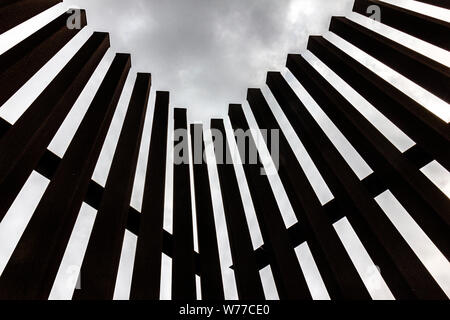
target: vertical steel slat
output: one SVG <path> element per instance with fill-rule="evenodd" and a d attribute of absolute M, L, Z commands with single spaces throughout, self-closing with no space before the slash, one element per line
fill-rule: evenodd
<path fill-rule="evenodd" d="M 144 191 L 141 217 L 139 227 L 138 237 L 131 288 L 130 299 L 137 300 L 159 300 L 160 296 L 161 257 L 163 250 L 163 233 L 164 203 L 166 179 L 166 164 L 168 136 L 169 94 L 168 92 L 157 91 L 156 96 L 150 146 L 149 151 Z"/>
<path fill-rule="evenodd" d="M 135 176 L 140 146 L 151 84 L 151 74 L 138 73 L 126 115 L 120 135 L 99 208 L 91 234 L 80 272 L 80 290 L 75 290 L 73 300 L 113 300 L 116 280 L 121 254 L 128 214 Z"/>
<path fill-rule="evenodd" d="M 46 190 L 0 278 L 0 299 L 47 299 L 50 292 L 74 226 L 96 164 L 110 124 L 131 65 L 130 55 L 126 54 L 117 54 L 59 166 L 52 180 Z"/>
<path fill-rule="evenodd" d="M 238 294 L 240 300 L 264 300 L 265 297 L 254 252 L 241 195 L 239 189 L 238 181 L 233 163 L 229 163 L 224 159 L 217 159 L 218 152 L 221 151 L 225 159 L 230 153 L 230 148 L 227 141 L 223 120 L 219 119 L 211 119 L 211 128 L 221 135 L 223 145 L 219 145 L 219 141 L 215 142 L 217 166 L 224 209 L 234 269 Z M 221 150 L 216 149 L 221 148 Z"/>
<path fill-rule="evenodd" d="M 450 24 L 447 22 L 410 10 L 377 0 L 356 0 L 353 7 L 353 11 L 363 15 L 369 16 L 373 13 L 366 10 L 371 6 L 378 6 L 380 9 L 380 22 L 391 27 L 409 34 L 415 37 L 430 43 L 447 50 L 450 50 L 450 42 L 449 38 L 450 34 Z"/>
<path fill-rule="evenodd" d="M 369 102 L 382 113 L 425 150 L 448 170 L 450 170 L 450 128 L 448 124 L 442 120 L 399 90 L 385 81 L 369 69 L 355 60 L 322 37 L 310 37 L 308 48 L 313 53 L 333 70 L 339 76 L 349 84 Z"/>
<path fill-rule="evenodd" d="M 42 28 L 1 55 L 0 56 L 0 107 L 10 98 L 37 72 L 87 24 L 86 13 L 83 9 L 81 12 L 81 22 L 80 29 L 69 29 L 67 26 L 67 20 L 71 14 L 64 13 Z"/>
<path fill-rule="evenodd" d="M 378 176 L 386 182 L 389 188 L 410 214 L 440 249 L 447 259 L 450 255 L 450 239 L 447 234 L 450 222 L 450 216 L 448 212 L 450 201 L 431 181 L 403 157 L 402 153 L 361 114 L 328 82 L 302 57 L 298 55 L 289 55 L 287 66 L 295 76 L 365 160 Z"/>
<path fill-rule="evenodd" d="M 313 117 L 288 85 L 279 73 L 276 77 L 285 94 L 286 103 L 282 105 L 283 110 L 288 117 L 296 132 L 335 197 L 341 210 L 346 215 L 375 264 L 379 266 L 381 274 L 397 299 L 410 299 L 414 298 L 431 299 L 443 299 L 445 295 L 406 242 L 375 201 L 362 186 L 358 178 L 330 140 L 321 129 Z M 260 103 L 254 108 L 258 114 L 269 113 L 270 109 L 259 92 L 254 94 Z M 271 120 L 271 127 L 276 124 Z M 416 276 L 421 273 L 421 277 Z"/>
<path fill-rule="evenodd" d="M 265 246 L 269 252 L 272 261 L 271 266 L 280 299 L 296 300 L 301 299 L 311 299 L 311 295 L 307 284 L 294 250 L 295 249 L 290 243 L 287 229 L 284 223 L 281 212 L 267 176 L 263 171 L 264 167 L 261 162 L 259 153 L 256 155 L 258 159 L 256 164 L 250 163 L 250 150 L 256 150 L 257 145 L 252 135 L 250 134 L 245 146 L 240 146 L 240 150 L 245 151 L 241 158 L 251 196 L 264 241 Z M 234 130 L 240 129 L 248 133 L 250 129 L 241 105 L 230 105 L 229 112 L 229 116 Z M 272 141 L 272 143 L 277 143 L 277 141 Z"/>
<path fill-rule="evenodd" d="M 279 175 L 292 206 L 314 258 L 316 264 L 323 279 L 331 299 L 370 299 L 370 296 L 349 256 L 341 242 L 327 211 L 322 206 L 305 173 L 284 134 L 281 130 L 279 136 L 279 150 L 280 156 Z M 268 112 L 261 113 L 255 104 L 252 95 L 253 91 L 249 91 L 248 100 L 255 116 L 259 124 L 272 124 L 273 126 L 277 123 L 272 113 Z M 280 105 L 284 105 L 287 94 L 278 87 L 278 82 L 271 81 L 271 73 L 269 73 L 268 80 L 269 87 Z M 264 125 L 260 128 L 271 129 L 276 127 Z"/>
<path fill-rule="evenodd" d="M 29 176 L 35 168 L 46 149 L 84 88 L 96 68 L 109 47 L 109 36 L 105 33 L 94 33 L 90 38 L 25 112 L 0 140 L 0 192 L 2 196 L 0 200 L 0 222 Z"/>
<path fill-rule="evenodd" d="M 200 259 L 200 270 L 201 290 L 202 300 L 210 300 L 217 301 L 224 300 L 224 293 L 218 246 L 216 229 L 211 194 L 211 188 L 206 160 L 204 159 L 205 145 L 203 134 L 203 126 L 200 124 L 191 124 L 191 136 L 194 188 L 195 193 L 196 215 L 199 247 Z M 196 154 L 196 152 L 201 152 L 201 156 Z M 200 164 L 195 160 L 201 160 Z"/>
<path fill-rule="evenodd" d="M 450 86 L 450 68 L 400 44 L 378 33 L 368 29 L 359 24 L 342 17 L 333 17 L 330 26 L 330 30 L 389 67 L 395 70 L 416 83 L 445 101 L 450 103 L 450 94 L 448 89 Z"/>
<path fill-rule="evenodd" d="M 0 5 L 0 35 L 25 21 L 57 4 L 62 2 L 62 0 L 4 0 Z"/>
<path fill-rule="evenodd" d="M 399 30 L 425 41 L 450 51 L 450 25 L 449 23 L 426 15 L 377 0 L 355 0 L 353 11 L 368 16 L 372 15 L 373 11 L 368 11 L 369 6 L 378 6 L 380 9 L 380 22 L 391 27 Z"/>
<path fill-rule="evenodd" d="M 187 163 L 183 162 L 178 164 L 174 162 L 173 197 L 173 247 L 172 270 L 172 300 L 196 300 L 196 288 L 195 267 L 193 233 L 193 223 L 191 197 L 189 158 L 189 144 L 187 118 L 187 109 L 176 108 L 174 111 L 174 146 L 181 147 L 181 153 L 177 155 L 174 149 L 174 160 L 179 156 L 187 159 Z M 177 131 L 181 134 L 177 136 Z"/>

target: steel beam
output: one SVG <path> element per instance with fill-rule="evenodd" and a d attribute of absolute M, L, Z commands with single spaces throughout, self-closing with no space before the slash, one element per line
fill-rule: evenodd
<path fill-rule="evenodd" d="M 290 242 L 289 235 L 276 199 L 267 176 L 262 165 L 258 151 L 256 164 L 250 163 L 250 150 L 257 150 L 257 144 L 251 134 L 249 134 L 245 142 L 245 146 L 240 146 L 241 154 L 241 158 L 247 182 L 266 249 L 268 250 L 268 255 L 271 259 L 271 268 L 275 281 L 280 299 L 297 300 L 311 299 L 310 292 L 293 247 Z M 234 130 L 243 130 L 242 132 L 250 133 L 250 127 L 246 119 L 241 105 L 230 105 L 229 112 L 230 120 Z M 236 141 L 242 142 L 235 135 Z M 277 143 L 277 141 L 272 141 L 272 143 Z"/>
<path fill-rule="evenodd" d="M 353 88 L 418 144 L 422 150 L 426 151 L 430 154 L 430 158 L 434 158 L 446 168 L 450 171 L 450 128 L 448 124 L 399 90 L 385 81 L 379 76 L 369 69 L 342 51 L 322 37 L 310 37 L 307 48 L 326 64 Z"/>
<path fill-rule="evenodd" d="M 306 239 L 320 273 L 323 279 L 331 299 L 370 299 L 368 292 L 350 258 L 332 225 L 334 219 L 330 218 L 340 212 L 330 215 L 330 211 L 321 205 L 303 169 L 297 159 L 283 132 L 280 130 L 279 139 L 280 164 L 279 175 L 294 211 L 300 223 L 302 233 Z M 268 106 L 264 107 L 260 96 L 255 95 L 256 91 L 250 90 L 248 94 L 248 100 L 260 128 L 267 129 L 279 129 L 276 119 L 271 112 L 266 112 Z M 278 85 L 278 81 L 272 81 L 272 73 L 269 74 L 267 81 L 270 88 L 280 105 L 285 105 L 285 100 L 288 96 L 283 88 Z"/>
<path fill-rule="evenodd" d="M 233 164 L 221 159 L 217 159 L 217 154 L 230 155 L 230 148 L 227 141 L 223 120 L 219 119 L 211 119 L 211 129 L 222 136 L 220 140 L 216 137 L 215 146 L 217 166 L 224 209 L 233 262 L 238 294 L 240 300 L 264 300 L 265 297 L 254 252 L 249 229 L 246 218 L 237 178 Z"/>
<path fill-rule="evenodd" d="M 173 184 L 173 247 L 172 270 L 172 300 L 196 300 L 196 295 L 195 262 L 193 253 L 194 251 L 193 224 L 190 181 L 189 154 L 189 144 L 187 118 L 187 109 L 175 108 L 174 113 L 174 169 L 173 173 L 174 177 Z M 182 162 L 177 163 L 178 156 Z M 187 163 L 183 161 L 187 158 Z"/>
<path fill-rule="evenodd" d="M 4 0 L 0 5 L 0 35 L 25 21 L 57 4 L 62 2 L 62 0 Z"/>
<path fill-rule="evenodd" d="M 91 234 L 80 272 L 81 288 L 74 291 L 73 300 L 113 300 L 114 292 L 121 254 L 128 214 L 135 176 L 139 152 L 151 85 L 151 74 L 138 73 L 126 115 L 120 135 L 99 208 Z"/>
<path fill-rule="evenodd" d="M 160 296 L 161 257 L 163 250 L 163 229 L 165 189 L 166 179 L 165 179 L 168 136 L 169 92 L 157 92 L 154 111 L 151 140 L 148 159 L 141 216 L 140 220 L 136 252 L 131 289 L 130 299 L 137 300 L 159 300 Z"/>
<path fill-rule="evenodd" d="M 47 299 L 51 290 L 80 209 L 101 150 L 131 64 L 130 56 L 126 54 L 117 54 L 60 164 L 53 178 L 45 192 L 0 278 L 0 299 Z"/>
<path fill-rule="evenodd" d="M 450 240 L 448 236 L 448 230 L 450 222 L 450 216 L 448 212 L 450 201 L 431 181 L 404 158 L 403 154 L 360 113 L 319 73 L 300 55 L 289 55 L 287 65 L 294 75 L 328 116 L 346 137 L 377 175 L 385 181 L 389 188 L 409 213 L 440 249 L 446 257 L 450 258 Z"/>
<path fill-rule="evenodd" d="M 202 300 L 217 301 L 224 300 L 224 293 L 218 246 L 212 199 L 211 196 L 211 188 L 208 171 L 207 163 L 204 157 L 205 151 L 205 144 L 203 136 L 203 126 L 200 124 L 193 124 L 190 126 L 191 137 L 193 172 L 196 211 L 196 215 L 200 260 L 200 270 L 201 290 Z"/>
<path fill-rule="evenodd" d="M 86 14 L 84 10 L 81 11 L 81 29 L 69 29 L 67 26 L 67 20 L 71 14 L 64 13 L 42 28 L 1 55 L 0 56 L 0 107 L 36 73 L 87 24 Z"/>
<path fill-rule="evenodd" d="M 61 160 L 57 155 L 48 150 L 47 150 L 39 161 L 35 170 L 37 172 L 52 181 Z M 104 190 L 102 186 L 91 179 L 84 202 L 93 208 L 97 210 L 99 209 L 102 196 Z M 138 237 L 139 231 L 141 220 L 141 213 L 132 207 L 130 205 L 126 229 Z M 163 237 L 162 252 L 170 257 L 172 256 L 172 235 L 163 229 Z M 3 132 L 7 131 L 12 126 L 8 122 L 0 118 L 0 139 Z M 199 258 L 199 254 L 194 252 L 196 263 L 196 273 L 200 276 Z M 300 240 L 296 238 L 296 243 L 300 244 Z"/>
<path fill-rule="evenodd" d="M 333 17 L 331 21 L 330 30 L 386 65 L 395 70 L 416 83 L 445 101 L 450 103 L 450 94 L 448 89 L 450 86 L 450 68 L 435 61 L 390 39 L 359 24 L 342 17 Z"/>
<path fill-rule="evenodd" d="M 374 262 L 380 269 L 381 274 L 396 298 L 397 299 L 443 299 L 445 295 L 395 227 L 367 191 L 361 186 L 361 182 L 334 145 L 322 130 L 318 124 L 280 74 L 273 75 L 272 81 L 277 81 L 277 84 L 285 94 L 283 108 L 293 127 L 333 194 L 341 210 L 346 216 Z M 260 92 L 254 92 L 254 99 L 260 103 L 254 108 L 261 114 L 270 112 L 270 108 L 264 101 Z M 417 274 L 421 274 L 423 276 L 417 279 Z"/>
<path fill-rule="evenodd" d="M 4 217 L 10 206 L 41 158 L 56 133 L 74 104 L 109 47 L 109 36 L 105 33 L 94 33 L 63 69 L 0 140 L 0 195 L 0 220 Z"/>
<path fill-rule="evenodd" d="M 371 6 L 377 6 L 380 8 L 381 20 L 380 22 L 391 27 L 409 34 L 415 37 L 440 47 L 447 50 L 450 50 L 450 23 L 410 10 L 377 0 L 356 0 L 354 4 L 353 11 L 363 15 L 370 16 L 372 13 L 367 9 Z M 439 0 L 434 1 L 439 2 Z"/>

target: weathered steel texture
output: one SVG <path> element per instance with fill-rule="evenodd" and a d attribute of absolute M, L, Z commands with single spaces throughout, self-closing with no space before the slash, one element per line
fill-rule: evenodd
<path fill-rule="evenodd" d="M 47 299 L 50 292 L 74 226 L 96 164 L 123 87 L 131 65 L 130 55 L 125 54 L 117 54 L 60 164 L 11 257 L 0 279 L 0 299 Z"/>
<path fill-rule="evenodd" d="M 409 34 L 420 39 L 450 51 L 450 25 L 448 22 L 441 20 L 407 9 L 377 0 L 356 0 L 354 4 L 353 11 L 368 16 L 372 15 L 374 11 L 368 10 L 370 6 L 378 6 L 380 9 L 380 22 L 391 27 Z M 443 1 L 435 0 L 435 2 L 441 2 Z"/>
<path fill-rule="evenodd" d="M 264 242 L 266 248 L 271 261 L 270 265 L 275 281 L 280 299 L 286 299 L 290 300 L 301 299 L 311 299 L 311 294 L 302 271 L 294 250 L 295 248 L 291 245 L 287 229 L 284 223 L 281 212 L 267 176 L 262 165 L 259 152 L 257 155 L 258 161 L 254 164 L 250 163 L 250 150 L 256 150 L 257 145 L 252 135 L 250 133 L 245 142 L 246 146 L 240 146 L 241 153 L 241 158 L 247 182 Z M 229 116 L 234 130 L 242 130 L 249 133 L 250 128 L 246 119 L 241 105 L 230 105 L 229 112 Z"/>
<path fill-rule="evenodd" d="M 234 165 L 219 159 L 217 166 L 224 209 L 233 262 L 238 294 L 240 300 L 264 300 L 265 297 L 255 255 L 253 253 L 253 247 L 247 222 Z M 216 154 L 230 155 L 230 148 L 227 141 L 223 120 L 213 119 L 211 122 L 211 128 L 221 133 L 223 145 L 220 145 L 219 141 L 215 142 Z M 216 148 L 223 148 L 221 151 Z"/>
<path fill-rule="evenodd" d="M 207 163 L 204 157 L 205 151 L 205 144 L 203 134 L 203 126 L 200 124 L 191 124 L 191 138 L 194 188 L 198 239 L 199 248 L 201 292 L 202 300 L 217 301 L 224 300 L 224 293 L 216 230 L 211 192 L 211 188 L 208 171 Z M 202 155 L 196 154 L 199 151 Z"/>
<path fill-rule="evenodd" d="M 450 72 L 450 68 L 396 42 L 359 24 L 342 17 L 333 17 L 331 21 L 330 30 L 383 63 L 390 67 L 442 99 L 447 102 L 450 102 Z"/>
<path fill-rule="evenodd" d="M 145 299 L 154 300 L 159 300 L 160 296 L 161 257 L 164 245 L 163 228 L 165 191 L 166 179 L 166 164 L 168 137 L 169 92 L 157 92 L 154 111 L 151 140 L 148 158 L 147 168 L 142 207 L 142 212 L 140 216 L 140 220 L 136 252 L 131 289 L 130 298 L 134 300 L 141 300 Z"/>
<path fill-rule="evenodd" d="M 450 200 L 412 164 L 407 161 L 399 150 L 384 136 L 360 113 L 319 73 L 300 55 L 289 55 L 287 65 L 294 75 L 311 95 L 329 117 L 341 131 L 379 177 L 384 180 L 388 187 L 430 238 L 440 249 L 443 254 L 448 258 L 450 257 L 450 239 L 448 235 L 450 220 L 448 209 L 450 205 Z"/>
<path fill-rule="evenodd" d="M 80 29 L 69 29 L 67 26 L 67 20 L 71 14 L 64 13 L 42 28 L 1 55 L 0 56 L 0 107 L 35 74 L 64 46 L 87 24 L 86 14 L 83 9 L 81 12 L 81 22 Z"/>
<path fill-rule="evenodd" d="M 194 254 L 193 222 L 191 196 L 189 157 L 189 145 L 187 115 L 187 109 L 176 108 L 174 111 L 174 146 L 181 148 L 178 150 L 174 147 L 173 192 L 173 247 L 172 270 L 172 300 L 196 300 L 196 295 L 195 261 Z M 177 164 L 177 158 L 183 161 Z M 187 163 L 183 160 L 187 158 Z"/>
<path fill-rule="evenodd" d="M 333 45 L 322 37 L 310 37 L 308 45 L 308 49 L 332 69 L 339 76 L 344 80 L 411 138 L 424 150 L 430 154 L 430 158 L 434 158 L 446 168 L 450 171 L 450 128 L 448 124 L 399 90 L 385 81 L 379 76 L 369 69 Z"/>
<path fill-rule="evenodd" d="M 136 170 L 151 84 L 151 74 L 138 73 L 131 98 L 116 149 L 103 194 L 99 210 L 98 210 L 80 272 L 80 290 L 75 290 L 73 300 L 112 300 L 114 292 L 121 254 L 130 203 Z"/>
<path fill-rule="evenodd" d="M 299 163 L 283 132 L 279 133 L 279 146 L 280 158 L 279 175 L 297 218 L 301 221 L 302 233 L 305 237 L 326 286 L 331 299 L 370 299 L 369 294 L 350 258 L 340 240 L 333 226 L 328 213 L 319 201 L 303 169 Z M 263 101 L 256 102 L 253 90 L 249 90 L 248 100 L 260 128 L 269 129 L 279 129 L 276 119 L 271 112 L 263 112 L 259 104 Z M 293 102 L 285 87 L 282 86 L 281 79 L 274 73 L 268 73 L 267 83 L 281 107 Z"/>
<path fill-rule="evenodd" d="M 0 6 L 0 35 L 12 28 L 55 5 L 62 2 L 62 0 L 3 0 Z"/>
<path fill-rule="evenodd" d="M 16 122 L 3 136 L 0 140 L 0 192 L 2 196 L 0 200 L 0 220 L 2 219 L 29 176 L 34 169 L 69 112 L 109 47 L 109 36 L 105 33 L 94 33 L 90 38 Z"/>

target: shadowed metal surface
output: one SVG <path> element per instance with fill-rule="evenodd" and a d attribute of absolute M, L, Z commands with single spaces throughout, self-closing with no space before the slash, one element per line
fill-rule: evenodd
<path fill-rule="evenodd" d="M 195 300 L 199 289 L 203 300 L 222 301 L 226 295 L 213 201 L 214 188 L 220 188 L 238 297 L 242 300 L 263 300 L 267 297 L 259 271 L 270 265 L 280 299 L 312 299 L 312 291 L 294 249 L 306 242 L 331 299 L 370 299 L 372 295 L 334 227 L 335 222 L 347 218 L 395 299 L 446 299 L 446 292 L 373 198 L 389 189 L 409 214 L 448 260 L 450 246 L 448 234 L 450 200 L 420 170 L 435 159 L 448 170 L 450 166 L 449 125 L 382 77 L 321 36 L 309 37 L 308 49 L 417 144 L 402 153 L 301 55 L 288 55 L 287 67 L 374 172 L 361 181 L 280 72 L 269 72 L 266 83 L 335 199 L 322 205 L 288 139 L 286 131 L 260 89 L 248 89 L 247 100 L 259 128 L 279 130 L 280 165 L 278 174 L 298 221 L 287 229 L 270 180 L 261 173 L 261 159 L 252 165 L 248 152 L 255 149 L 260 154 L 253 135 L 247 136 L 242 157 L 245 180 L 240 177 L 232 160 L 223 118 L 210 121 L 215 147 L 219 186 L 212 182 L 204 156 L 205 144 L 202 125 L 189 123 L 186 109 L 174 109 L 174 127 L 178 140 L 168 141 L 170 101 L 169 92 L 157 91 L 141 213 L 130 205 L 151 83 L 150 74 L 138 73 L 105 187 L 91 179 L 131 66 L 131 57 L 127 54 L 116 55 L 62 160 L 47 148 L 109 48 L 109 34 L 95 32 L 13 125 L 0 118 L 0 223 L 34 170 L 51 180 L 0 277 L 0 299 L 48 299 L 83 202 L 98 211 L 81 269 L 81 290 L 74 290 L 73 299 L 113 299 L 126 228 L 138 237 L 131 282 L 130 298 L 136 300 L 159 300 L 161 293 L 162 253 L 172 258 L 172 300 Z M 353 21 L 334 16 L 330 30 L 448 103 L 449 68 Z M 12 96 L 79 32 L 65 26 L 70 14 L 64 13 L 0 56 L 0 107 Z M 356 0 L 353 10 L 366 16 L 369 5 L 378 5 L 381 11 L 381 23 L 445 49 L 449 49 L 449 24 L 426 15 L 376 0 Z M 60 2 L 39 0 L 4 0 L 0 5 L 0 34 Z M 163 229 L 168 142 L 185 154 L 173 154 L 194 163 L 191 178 L 190 163 L 173 163 L 173 235 Z M 247 183 L 258 223 L 252 226 L 261 230 L 263 244 L 255 250 L 240 184 Z M 230 105 L 229 113 L 232 129 L 248 130 L 251 126 L 240 105 Z M 421 1 L 448 8 L 448 1 Z M 196 218 L 193 222 L 191 195 L 195 198 Z M 81 28 L 87 24 L 86 13 L 81 10 Z M 198 235 L 199 253 L 194 251 L 194 237 Z M 269 136 L 266 145 L 278 142 Z M 200 288 L 196 287 L 196 276 L 200 276 Z M 191 146 L 192 157 L 186 155 Z M 186 133 L 190 125 L 191 137 Z"/>

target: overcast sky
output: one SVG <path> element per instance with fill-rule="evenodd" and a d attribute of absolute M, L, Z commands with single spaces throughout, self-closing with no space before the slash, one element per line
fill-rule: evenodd
<path fill-rule="evenodd" d="M 206 121 L 215 116 L 226 116 L 228 103 L 242 103 L 252 127 L 256 124 L 245 101 L 247 87 L 262 87 L 264 95 L 273 109 L 322 203 L 329 201 L 333 197 L 264 83 L 267 70 L 282 71 L 293 88 L 361 179 L 371 173 L 371 169 L 327 119 L 300 85 L 284 67 L 287 53 L 300 53 L 332 83 L 402 151 L 412 146 L 413 142 L 384 118 L 379 116 L 369 104 L 343 83 L 309 53 L 304 52 L 309 35 L 325 34 L 326 38 L 372 69 L 448 122 L 450 117 L 448 105 L 333 35 L 326 32 L 332 15 L 346 15 L 355 21 L 375 29 L 379 25 L 371 25 L 356 15 L 349 15 L 353 0 L 165 0 L 65 0 L 63 5 L 59 5 L 30 22 L 0 37 L 0 53 L 71 6 L 87 9 L 88 26 L 65 48 L 59 53 L 9 101 L 0 110 L 0 116 L 13 123 L 89 36 L 93 30 L 110 32 L 112 48 L 108 52 L 48 149 L 62 157 L 70 141 L 116 52 L 131 52 L 133 68 L 127 81 L 93 177 L 97 181 L 104 186 L 131 93 L 136 72 L 152 72 L 153 82 L 150 105 L 154 106 L 155 90 L 170 90 L 172 107 L 188 107 L 191 121 Z M 450 295 L 450 271 L 448 262 L 414 223 L 390 193 L 385 191 L 377 200 L 408 242 L 443 287 Z M 49 181 L 34 172 L 6 217 L 0 224 L 0 274 Z M 70 298 L 96 212 L 84 204 L 52 292 L 52 298 Z M 374 298 L 392 298 L 391 294 L 370 259 L 361 247 L 349 223 L 345 219 L 334 225 Z M 216 171 L 211 164 L 210 172 L 219 244 L 227 298 L 237 298 L 232 271 L 228 267 L 232 264 Z M 136 237 L 127 232 L 115 297 L 127 299 Z M 149 107 L 133 195 L 132 205 L 139 209 L 141 204 L 153 109 Z M 314 298 L 328 298 L 316 270 L 307 245 L 303 244 L 296 251 Z M 450 60 L 449 53 L 381 27 L 383 33 L 447 65 Z M 241 166 L 236 166 L 237 173 L 255 248 L 261 245 L 262 241 Z M 278 177 L 270 177 L 285 222 L 288 227 L 297 222 Z M 434 163 L 423 170 L 449 195 L 450 191 L 449 173 Z M 171 151 L 169 142 L 168 179 L 164 228 L 171 233 L 171 182 L 172 175 Z M 170 298 L 170 260 L 164 257 L 162 298 Z M 261 272 L 269 297 L 276 298 L 276 292 L 269 269 Z M 449 20 L 449 12 L 435 11 L 407 0 L 398 1 Z M 209 157 L 212 163 L 212 149 L 208 143 Z"/>
<path fill-rule="evenodd" d="M 189 107 L 191 119 L 207 119 L 213 114 L 224 114 L 229 103 L 244 101 L 247 87 L 259 87 L 264 83 L 267 70 L 279 70 L 284 66 L 287 52 L 298 52 L 305 47 L 308 34 L 319 34 L 327 30 L 330 15 L 341 15 L 350 9 L 352 0 L 194 0 L 132 0 L 126 1 L 104 0 L 65 0 L 63 3 L 77 5 L 88 10 L 88 23 L 92 29 L 110 31 L 112 46 L 115 50 L 132 53 L 132 62 L 136 70 L 150 72 L 154 75 L 154 89 L 170 90 L 172 105 L 182 107 Z"/>

